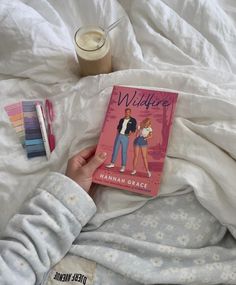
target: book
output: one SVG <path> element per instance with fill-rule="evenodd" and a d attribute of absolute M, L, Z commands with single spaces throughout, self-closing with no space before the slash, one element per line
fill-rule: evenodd
<path fill-rule="evenodd" d="M 139 88 L 128 86 L 118 86 L 113 86 L 113 88 L 96 150 L 96 153 L 107 152 L 107 157 L 105 163 L 96 170 L 93 176 L 93 182 L 148 196 L 156 196 L 159 191 L 160 184 L 168 143 L 171 128 L 178 95 L 179 94 L 167 91 L 145 88 Z"/>

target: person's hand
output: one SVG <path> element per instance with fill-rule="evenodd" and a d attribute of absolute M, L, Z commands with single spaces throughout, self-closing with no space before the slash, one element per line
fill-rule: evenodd
<path fill-rule="evenodd" d="M 96 155 L 95 154 L 96 147 L 92 146 L 94 147 L 89 147 L 83 150 L 71 158 L 68 162 L 66 171 L 65 175 L 72 179 L 73 180 L 78 184 L 88 193 L 92 183 L 92 176 L 95 170 L 105 161 L 106 157 L 106 153 L 100 153 Z"/>

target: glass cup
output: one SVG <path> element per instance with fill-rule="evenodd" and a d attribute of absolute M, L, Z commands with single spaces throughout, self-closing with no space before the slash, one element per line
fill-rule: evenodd
<path fill-rule="evenodd" d="M 101 27 L 95 26 L 85 26 L 78 29 L 74 37 L 77 56 L 79 61 L 80 67 L 81 76 L 94 75 L 111 72 L 112 70 L 111 51 L 111 47 L 109 37 L 107 33 Z"/>

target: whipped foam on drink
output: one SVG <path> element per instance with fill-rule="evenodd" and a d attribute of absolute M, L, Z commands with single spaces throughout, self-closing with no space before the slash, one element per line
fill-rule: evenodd
<path fill-rule="evenodd" d="M 80 66 L 80 72 L 81 76 L 94 75 L 108 73 L 112 71 L 111 49 L 110 42 L 109 38 L 103 29 L 97 26 L 86 26 L 79 28 L 75 35 L 75 41 L 76 45 L 75 46 L 78 59 Z"/>
<path fill-rule="evenodd" d="M 77 46 L 76 48 L 77 52 L 78 55 L 82 58 L 88 60 L 96 60 L 101 58 L 105 56 L 108 52 L 110 48 L 109 40 L 108 42 L 105 37 L 105 33 L 100 29 L 93 28 L 93 29 L 89 31 L 85 31 L 84 33 L 77 33 L 75 38 Z"/>
<path fill-rule="evenodd" d="M 80 36 L 77 43 L 78 43 L 79 46 L 87 50 L 95 50 L 99 48 L 104 42 L 105 41 L 104 36 L 102 33 L 97 32 L 93 31 L 95 32 L 88 32 Z"/>

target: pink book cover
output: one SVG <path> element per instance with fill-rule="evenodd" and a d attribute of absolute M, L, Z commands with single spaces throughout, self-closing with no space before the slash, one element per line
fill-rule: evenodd
<path fill-rule="evenodd" d="M 158 194 L 168 142 L 178 95 L 177 93 L 140 88 L 124 86 L 114 86 L 112 92 L 99 140 L 96 152 L 107 152 L 107 157 L 105 163 L 96 170 L 93 177 L 93 182 L 149 196 L 155 196 Z"/>

